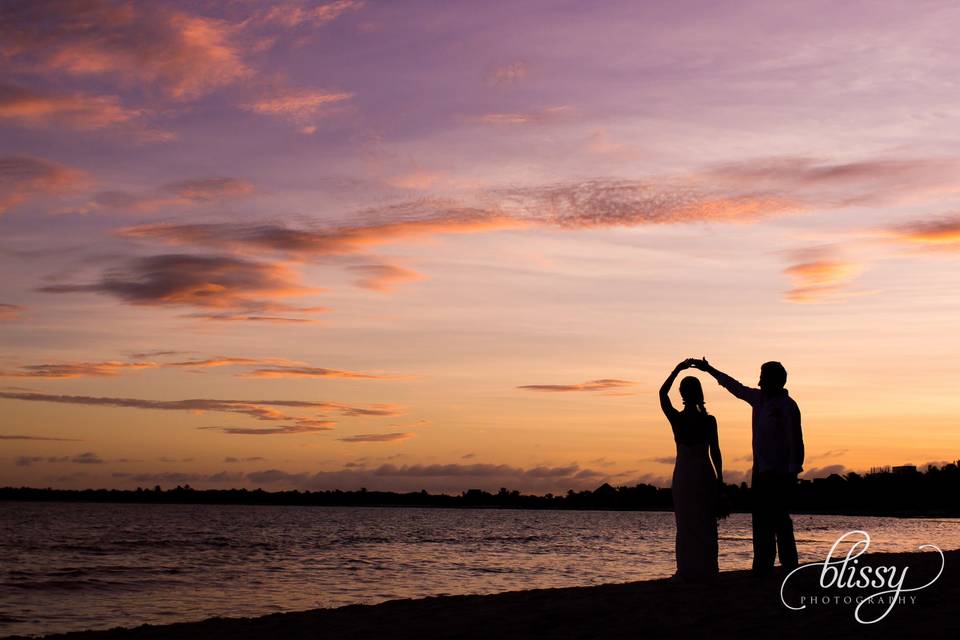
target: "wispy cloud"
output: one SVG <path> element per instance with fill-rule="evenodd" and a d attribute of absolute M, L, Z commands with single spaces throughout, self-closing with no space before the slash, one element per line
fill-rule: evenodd
<path fill-rule="evenodd" d="M 330 378 L 372 380 L 391 380 L 398 379 L 398 376 L 384 375 L 318 367 L 300 366 L 272 366 L 258 368 L 239 375 L 239 377 L 276 379 L 285 378 Z"/>
<path fill-rule="evenodd" d="M 103 362 L 79 362 L 69 363 L 24 365 L 13 371 L 0 371 L 0 377 L 27 378 L 67 378 L 90 377 L 109 377 L 118 375 L 125 371 L 149 368 L 155 368 L 157 364 L 150 362 L 138 362 L 107 361 Z"/>
<path fill-rule="evenodd" d="M 187 13 L 164 3 L 118 3 L 96 0 L 77 2 L 66 0 L 13 0 L 2 4 L 0 11 L 0 37 L 4 42 L 3 68 L 8 72 L 30 72 L 47 75 L 60 74 L 77 77 L 105 77 L 158 90 L 175 99 L 193 98 L 252 76 L 254 72 L 244 62 L 236 39 L 237 29 L 224 21 Z"/>
<path fill-rule="evenodd" d="M 169 183 L 151 191 L 133 192 L 118 190 L 104 191 L 94 194 L 90 202 L 84 210 L 99 210 L 133 212 L 150 212 L 166 208 L 222 202 L 246 196 L 253 192 L 253 184 L 243 179 L 228 177 L 210 177 L 193 179 Z"/>
<path fill-rule="evenodd" d="M 314 433 L 332 430 L 336 426 L 336 421 L 322 420 L 297 419 L 293 424 L 265 427 L 239 427 L 233 426 L 199 427 L 203 430 L 213 430 L 230 435 L 284 435 Z"/>
<path fill-rule="evenodd" d="M 524 61 L 515 61 L 510 63 L 494 67 L 488 70 L 484 75 L 484 81 L 488 86 L 497 87 L 508 87 L 517 85 L 526 80 L 530 72 L 529 66 Z"/>
<path fill-rule="evenodd" d="M 78 186 L 85 180 L 83 172 L 44 159 L 18 156 L 0 157 L 0 214 L 30 197 L 60 194 Z"/>
<path fill-rule="evenodd" d="M 16 370 L 0 371 L 0 377 L 31 378 L 53 378 L 106 377 L 116 376 L 126 372 L 148 369 L 175 368 L 202 369 L 218 367 L 254 367 L 269 366 L 282 367 L 303 365 L 303 363 L 280 358 L 250 358 L 216 356 L 208 358 L 198 358 L 173 362 L 151 361 L 125 361 L 67 362 L 20 365 Z"/>
<path fill-rule="evenodd" d="M 147 124 L 148 110 L 129 108 L 122 105 L 117 95 L 96 95 L 80 92 L 63 92 L 6 84 L 0 86 L 0 120 L 31 128 L 89 131 L 112 129 L 143 142 L 155 142 L 171 140 L 176 136 L 172 133 L 160 130 Z"/>
<path fill-rule="evenodd" d="M 358 287 L 384 293 L 392 291 L 395 286 L 425 279 L 422 274 L 407 268 L 391 264 L 364 264 L 349 266 L 349 270 L 361 276 L 355 283 Z"/>
<path fill-rule="evenodd" d="M 49 457 L 35 456 L 19 456 L 14 459 L 17 466 L 30 466 L 34 464 L 43 462 L 48 463 L 94 464 L 104 464 L 104 460 L 94 452 L 85 452 L 71 456 L 53 456 Z"/>
<path fill-rule="evenodd" d="M 543 125 L 560 121 L 570 118 L 575 114 L 575 110 L 572 106 L 562 105 L 542 109 L 534 111 L 489 113 L 475 117 L 473 121 L 480 124 L 504 126 Z"/>
<path fill-rule="evenodd" d="M 107 294 L 136 305 L 168 305 L 248 311 L 292 311 L 308 313 L 318 310 L 311 307 L 296 307 L 269 300 L 315 293 L 319 290 L 301 286 L 291 270 L 283 265 L 252 261 L 234 257 L 179 254 L 166 254 L 132 260 L 125 265 L 106 271 L 99 281 L 91 284 L 61 284 L 42 287 L 40 291 L 51 293 L 91 292 Z"/>
<path fill-rule="evenodd" d="M 0 321 L 18 319 L 24 313 L 25 309 L 18 305 L 4 303 L 0 303 Z"/>
<path fill-rule="evenodd" d="M 860 271 L 859 265 L 845 261 L 825 258 L 796 263 L 785 269 L 784 273 L 794 281 L 794 286 L 786 292 L 785 296 L 788 301 L 801 303 L 820 302 L 841 299 L 845 297 L 847 285 Z"/>
<path fill-rule="evenodd" d="M 960 251 L 960 215 L 949 215 L 938 219 L 918 220 L 888 229 L 883 233 L 888 237 L 917 249 L 936 251 Z"/>
<path fill-rule="evenodd" d="M 369 443 L 390 442 L 404 440 L 415 437 L 413 433 L 395 432 L 397 433 L 363 434 L 358 434 L 337 439 L 343 442 L 354 443 Z"/>
<path fill-rule="evenodd" d="M 79 439 L 39 436 L 24 435 L 0 435 L 0 440 L 13 440 L 36 441 L 52 441 L 75 442 L 83 441 Z"/>
<path fill-rule="evenodd" d="M 354 405 L 327 401 L 273 400 L 195 399 L 173 400 L 153 400 L 134 398 L 61 395 L 31 392 L 0 391 L 0 398 L 14 400 L 92 406 L 102 406 L 148 410 L 181 411 L 197 413 L 209 412 L 240 414 L 263 421 L 298 421 L 301 425 L 317 428 L 327 426 L 315 420 L 327 421 L 324 416 L 299 417 L 286 414 L 279 409 L 296 409 L 328 412 L 350 417 L 367 416 L 399 416 L 399 408 L 388 404 Z"/>
<path fill-rule="evenodd" d="M 524 385 L 516 387 L 519 389 L 548 392 L 562 392 L 603 391 L 620 388 L 634 386 L 636 382 L 618 379 L 599 379 L 573 384 L 546 384 Z"/>
<path fill-rule="evenodd" d="M 316 4 L 309 2 L 281 2 L 273 4 L 251 19 L 253 23 L 276 25 L 289 29 L 305 26 L 316 28 L 321 27 L 335 20 L 345 14 L 361 9 L 365 3 L 358 0 L 336 0 L 332 2 Z"/>
<path fill-rule="evenodd" d="M 285 89 L 271 91 L 267 94 L 242 106 L 246 110 L 261 115 L 277 117 L 305 127 L 332 105 L 349 100 L 354 94 L 341 91 L 328 91 L 309 89 Z M 305 133 L 312 133 L 312 130 L 306 130 Z"/>

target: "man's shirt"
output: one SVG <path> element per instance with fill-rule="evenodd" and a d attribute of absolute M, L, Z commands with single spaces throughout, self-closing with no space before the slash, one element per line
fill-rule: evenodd
<path fill-rule="evenodd" d="M 775 395 L 767 396 L 761 389 L 747 387 L 724 373 L 717 371 L 715 376 L 719 384 L 729 391 L 732 395 L 745 401 L 752 406 L 752 440 L 754 469 L 759 472 L 770 471 L 788 473 L 799 473 L 803 470 L 804 450 L 801 425 L 801 416 L 798 406 L 785 389 Z"/>

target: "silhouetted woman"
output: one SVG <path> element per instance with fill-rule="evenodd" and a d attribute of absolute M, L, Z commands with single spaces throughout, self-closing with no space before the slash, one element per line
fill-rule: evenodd
<path fill-rule="evenodd" d="M 718 489 L 722 484 L 722 460 L 719 445 L 716 419 L 706 412 L 701 382 L 695 377 L 689 376 L 681 380 L 679 387 L 684 406 L 681 412 L 673 407 L 669 398 L 669 391 L 681 370 L 691 367 L 691 360 L 685 360 L 676 366 L 659 390 L 661 406 L 672 427 L 677 452 L 672 484 L 672 493 L 676 522 L 676 550 L 677 576 L 683 580 L 699 581 L 712 579 L 718 572 L 718 532 L 717 527 L 718 505 Z"/>

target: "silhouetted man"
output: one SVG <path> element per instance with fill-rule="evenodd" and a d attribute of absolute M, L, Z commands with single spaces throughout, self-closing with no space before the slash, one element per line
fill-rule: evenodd
<path fill-rule="evenodd" d="M 755 574 L 764 575 L 772 572 L 777 553 L 782 567 L 789 570 L 798 566 L 798 557 L 791 518 L 788 512 L 789 504 L 799 473 L 803 470 L 804 450 L 799 407 L 784 388 L 788 374 L 780 362 L 767 362 L 762 365 L 757 389 L 747 387 L 728 375 L 714 368 L 704 358 L 693 365 L 711 375 L 734 396 L 750 404 L 752 408 L 752 441 L 753 455 L 752 488 L 753 499 L 752 514 L 754 559 L 752 568 Z"/>

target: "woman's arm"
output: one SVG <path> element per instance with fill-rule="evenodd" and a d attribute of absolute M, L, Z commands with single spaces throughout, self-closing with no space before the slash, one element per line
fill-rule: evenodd
<path fill-rule="evenodd" d="M 723 468 L 721 451 L 719 446 L 718 429 L 716 420 L 714 417 L 711 422 L 709 438 L 709 454 L 716 472 L 718 481 L 722 486 L 723 482 Z"/>
<path fill-rule="evenodd" d="M 689 360 L 685 360 L 677 365 L 667 378 L 661 387 L 659 393 L 661 407 L 664 413 L 668 418 L 677 411 L 673 406 L 669 398 L 669 391 L 679 373 L 688 367 Z"/>

